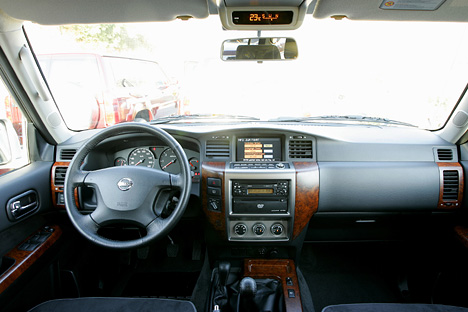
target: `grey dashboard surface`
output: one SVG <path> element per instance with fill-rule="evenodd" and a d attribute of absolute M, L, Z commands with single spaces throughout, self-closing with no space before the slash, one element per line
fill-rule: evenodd
<path fill-rule="evenodd" d="M 436 208 L 439 194 L 439 175 L 436 152 L 440 148 L 453 150 L 454 162 L 458 162 L 457 147 L 441 139 L 434 133 L 414 128 L 378 126 L 336 126 L 283 123 L 251 123 L 229 124 L 216 123 L 214 124 L 167 124 L 159 126 L 176 137 L 181 143 L 194 142 L 199 146 L 200 161 L 223 161 L 227 163 L 235 161 L 235 138 L 248 135 L 261 137 L 278 136 L 283 139 L 283 161 L 312 161 L 318 164 L 320 177 L 319 212 L 363 212 L 414 211 L 431 210 Z M 288 155 L 288 143 L 294 136 L 305 136 L 313 141 L 313 156 L 310 160 L 290 159 Z M 224 158 L 214 158 L 205 154 L 205 145 L 208 141 L 219 137 L 228 138 L 230 151 Z M 81 133 L 78 140 L 71 140 L 59 146 L 57 153 L 64 148 L 79 148 L 86 137 Z"/>
<path fill-rule="evenodd" d="M 431 162 L 325 162 L 319 162 L 320 173 L 319 212 L 376 212 L 414 210 L 425 210 L 437 207 L 439 195 L 439 171 L 437 165 Z"/>

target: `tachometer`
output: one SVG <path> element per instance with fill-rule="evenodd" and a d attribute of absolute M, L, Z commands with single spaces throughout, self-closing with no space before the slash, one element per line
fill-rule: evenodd
<path fill-rule="evenodd" d="M 155 158 L 153 154 L 149 149 L 145 148 L 137 148 L 130 153 L 128 161 L 128 165 L 143 166 L 145 166 L 151 168 L 154 166 Z"/>
<path fill-rule="evenodd" d="M 178 163 L 177 162 L 178 160 L 175 154 L 172 149 L 168 148 L 161 153 L 159 160 L 159 162 L 161 169 L 167 172 L 176 174 L 180 172 L 180 168 Z"/>

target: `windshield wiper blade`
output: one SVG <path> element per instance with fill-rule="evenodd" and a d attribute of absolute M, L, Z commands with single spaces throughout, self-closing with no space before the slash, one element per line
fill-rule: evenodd
<path fill-rule="evenodd" d="M 151 124 L 158 124 L 169 123 L 175 121 L 186 120 L 209 119 L 224 119 L 247 120 L 259 120 L 261 119 L 255 117 L 238 115 L 220 114 L 191 114 L 189 115 L 173 115 L 159 118 L 151 121 Z"/>
<path fill-rule="evenodd" d="M 334 121 L 354 121 L 361 122 L 378 123 L 398 125 L 412 127 L 417 127 L 417 126 L 404 122 L 393 120 L 387 118 L 377 117 L 373 117 L 358 115 L 322 115 L 324 116 L 301 117 L 296 118 L 286 117 L 281 117 L 276 119 L 272 119 L 268 121 L 292 122 L 297 122 L 320 121 L 329 120 Z"/>

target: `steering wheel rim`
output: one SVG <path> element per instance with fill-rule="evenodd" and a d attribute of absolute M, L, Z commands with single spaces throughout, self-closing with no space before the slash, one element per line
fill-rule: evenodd
<path fill-rule="evenodd" d="M 141 247 L 167 234 L 177 223 L 183 215 L 190 196 L 191 184 L 191 174 L 188 160 L 180 144 L 168 133 L 162 129 L 141 123 L 125 123 L 112 126 L 101 131 L 89 139 L 76 153 L 69 166 L 65 177 L 64 190 L 65 207 L 70 219 L 77 230 L 86 238 L 94 243 L 103 247 L 115 249 L 127 249 Z M 98 144 L 107 139 L 124 133 L 147 133 L 162 141 L 173 150 L 180 164 L 181 172 L 175 175 L 151 168 L 146 168 L 135 166 L 113 167 L 92 171 L 84 171 L 80 169 L 85 158 Z M 138 239 L 122 241 L 111 240 L 98 234 L 98 230 L 107 224 L 119 220 L 135 222 L 147 229 L 147 235 Z M 164 189 L 175 189 L 181 192 L 179 200 L 171 214 L 165 220 L 156 214 L 154 207 L 160 191 Z M 75 188 L 84 185 L 91 187 L 95 190 L 98 206 L 95 211 L 90 214 L 81 214 L 75 202 Z M 128 202 L 127 198 L 133 199 Z"/>

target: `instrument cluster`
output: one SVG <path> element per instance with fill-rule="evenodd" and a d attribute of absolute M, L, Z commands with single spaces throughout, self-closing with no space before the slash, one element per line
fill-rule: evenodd
<path fill-rule="evenodd" d="M 180 173 L 180 167 L 179 163 L 180 161 L 176 156 L 172 149 L 166 146 L 143 146 L 141 147 L 131 148 L 119 151 L 114 154 L 114 166 L 124 166 L 128 165 L 135 166 L 144 166 L 161 170 L 172 174 L 176 174 Z M 200 166 L 199 153 L 188 149 L 184 149 L 188 159 L 192 173 L 192 177 L 199 179 L 200 175 Z"/>

